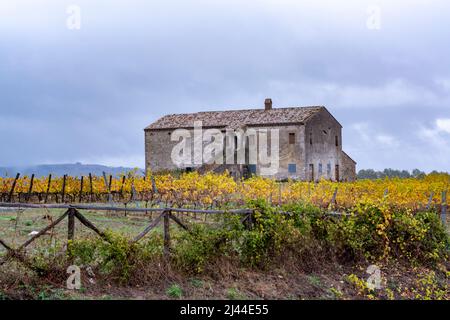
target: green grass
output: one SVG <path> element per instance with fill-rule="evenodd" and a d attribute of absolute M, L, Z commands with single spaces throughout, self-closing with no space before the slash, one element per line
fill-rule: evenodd
<path fill-rule="evenodd" d="M 230 300 L 244 300 L 248 299 L 246 295 L 238 290 L 239 289 L 233 288 L 231 288 L 227 290 L 227 298 Z"/>
<path fill-rule="evenodd" d="M 317 287 L 321 287 L 322 283 L 321 284 L 321 280 L 318 276 L 314 275 L 310 275 L 309 277 L 308 275 L 308 280 L 310 283 L 311 284 Z"/>
<path fill-rule="evenodd" d="M 204 284 L 202 280 L 197 279 L 193 278 L 194 279 L 190 279 L 190 283 L 193 287 L 198 288 L 204 287 L 203 286 Z"/>
<path fill-rule="evenodd" d="M 44 228 L 64 213 L 64 210 L 58 209 L 32 209 L 14 215 L 9 212 L 0 212 L 0 238 L 9 243 L 13 241 L 16 243 L 22 243 L 28 239 L 30 231 L 38 231 Z M 131 215 L 125 216 L 120 213 L 109 216 L 107 212 L 84 211 L 80 212 L 97 227 L 101 230 L 110 230 L 120 233 L 130 235 L 137 235 L 151 222 L 150 217 L 146 216 L 137 216 Z M 56 238 L 64 239 L 67 235 L 67 222 L 63 221 L 54 229 Z M 76 224 L 76 237 L 80 237 L 92 234 L 93 233 L 77 221 Z M 45 218 L 50 216 L 51 219 Z"/>
<path fill-rule="evenodd" d="M 166 293 L 169 297 L 174 298 L 180 299 L 182 297 L 183 293 L 181 288 L 178 284 L 174 284 L 168 288 L 166 292 Z"/>
<path fill-rule="evenodd" d="M 16 217 L 14 216 L 0 215 L 0 221 L 15 221 L 16 219 Z"/>

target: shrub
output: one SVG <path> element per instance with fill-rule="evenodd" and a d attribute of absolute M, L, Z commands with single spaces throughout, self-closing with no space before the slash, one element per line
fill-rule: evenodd
<path fill-rule="evenodd" d="M 244 230 L 242 233 L 242 240 L 241 257 L 243 261 L 254 267 L 256 266 L 263 267 L 272 259 L 279 255 L 279 253 L 286 249 L 298 239 L 299 231 L 294 226 L 293 220 L 287 219 L 284 214 L 280 214 L 276 209 L 268 205 L 265 200 L 253 200 L 248 203 L 249 207 L 255 210 L 253 221 L 254 224 L 250 230 Z"/>
<path fill-rule="evenodd" d="M 174 260 L 180 268 L 193 273 L 199 273 L 203 271 L 206 263 L 218 256 L 227 252 L 225 248 L 229 237 L 225 229 L 217 230 L 200 224 L 192 226 L 191 232 L 183 232 L 178 234 L 176 240 L 176 244 L 173 250 L 174 256 Z"/>
<path fill-rule="evenodd" d="M 390 240 L 391 238 L 392 247 L 396 255 L 410 259 L 419 260 L 424 262 L 428 261 L 433 262 L 448 258 L 449 239 L 444 226 L 435 212 L 420 212 L 414 215 L 406 210 L 400 210 L 393 213 L 392 222 L 388 230 Z"/>
<path fill-rule="evenodd" d="M 247 205 L 255 211 L 249 223 L 242 223 L 242 216 L 229 214 L 220 217 L 222 225 L 218 227 L 202 224 L 193 224 L 189 232 L 172 232 L 172 263 L 183 271 L 196 274 L 204 272 L 209 264 L 213 265 L 224 257 L 246 266 L 263 269 L 268 267 L 279 258 L 301 261 L 305 267 L 314 267 L 318 259 L 339 257 L 342 261 L 354 263 L 362 259 L 375 262 L 384 259 L 404 258 L 419 263 L 448 261 L 449 237 L 435 212 L 420 212 L 414 215 L 410 211 L 381 205 L 362 203 L 353 208 L 349 215 L 339 217 L 327 215 L 324 211 L 306 203 L 290 204 L 281 208 L 271 206 L 264 200 L 252 200 Z M 132 244 L 126 237 L 107 231 L 106 241 L 97 237 L 70 242 L 68 246 L 69 257 L 78 265 L 88 265 L 97 269 L 103 274 L 112 275 L 123 281 L 129 280 L 131 275 L 135 275 L 146 267 L 154 265 L 155 258 L 161 258 L 163 250 L 163 241 L 161 233 L 153 233 L 139 244 Z M 34 264 L 49 271 L 52 266 L 45 257 L 53 255 L 47 250 L 34 256 Z"/>
<path fill-rule="evenodd" d="M 386 238 L 383 231 L 384 229 L 385 218 L 382 210 L 376 206 L 372 205 L 359 205 L 350 216 L 346 216 L 331 218 L 324 220 L 327 244 L 331 247 L 336 254 L 347 259 L 351 260 L 363 258 L 371 260 L 376 260 L 384 255 L 386 247 Z"/>
<path fill-rule="evenodd" d="M 128 280 L 132 272 L 145 261 L 161 252 L 161 243 L 160 238 L 156 237 L 148 241 L 141 244 L 136 244 L 129 241 L 129 239 L 119 234 L 108 231 L 106 233 L 106 241 L 100 238 L 77 240 L 69 243 L 69 256 L 73 257 L 75 263 L 79 265 L 89 265 L 97 267 L 101 273 L 115 275 L 124 281 Z"/>
<path fill-rule="evenodd" d="M 313 231 L 313 227 L 317 225 L 317 221 L 325 216 L 324 215 L 320 208 L 316 207 L 309 203 L 302 203 L 289 204 L 282 207 L 282 211 L 291 214 L 291 216 L 294 221 L 294 226 L 300 230 L 304 235 L 310 234 Z"/>

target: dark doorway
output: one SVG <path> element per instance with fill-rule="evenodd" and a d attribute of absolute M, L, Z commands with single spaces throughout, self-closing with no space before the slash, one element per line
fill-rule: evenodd
<path fill-rule="evenodd" d="M 339 165 L 335 165 L 335 177 L 336 181 L 340 181 L 340 170 Z"/>

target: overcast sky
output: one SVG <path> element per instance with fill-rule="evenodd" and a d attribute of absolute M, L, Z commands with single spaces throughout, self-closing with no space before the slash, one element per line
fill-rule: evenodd
<path fill-rule="evenodd" d="M 163 1 L 113 0 L 1 0 L 0 6 L 0 166 L 77 162 L 144 167 L 144 127 L 166 114 L 171 113 L 263 107 L 264 98 L 271 97 L 275 107 L 325 105 L 343 125 L 343 149 L 358 162 L 358 169 L 368 168 L 381 169 L 388 167 L 403 169 L 450 170 L 450 1 L 446 0 L 350 0 L 343 1 L 253 0 Z M 75 13 L 67 8 L 76 4 L 81 11 L 81 29 L 73 29 Z"/>

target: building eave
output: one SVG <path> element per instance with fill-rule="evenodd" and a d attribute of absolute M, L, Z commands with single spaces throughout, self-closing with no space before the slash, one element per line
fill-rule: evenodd
<path fill-rule="evenodd" d="M 349 159 L 356 165 L 358 163 L 348 155 L 345 151 L 341 150 L 341 151 L 343 154 L 345 156 Z"/>

